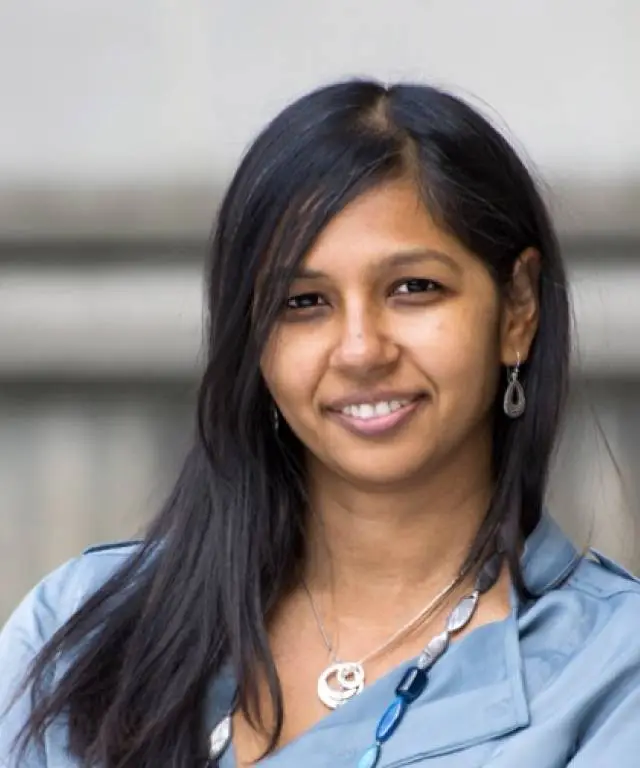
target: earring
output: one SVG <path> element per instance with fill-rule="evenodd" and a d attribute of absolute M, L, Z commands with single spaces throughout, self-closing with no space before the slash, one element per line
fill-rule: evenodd
<path fill-rule="evenodd" d="M 519 380 L 520 364 L 520 355 L 517 353 L 517 360 L 516 364 L 509 373 L 509 381 L 504 396 L 503 405 L 504 413 L 509 417 L 513 419 L 520 417 L 525 412 L 526 400 L 524 389 Z"/>
<path fill-rule="evenodd" d="M 275 432 L 278 433 L 280 424 L 279 412 L 277 406 L 274 401 L 271 406 L 272 414 L 272 421 Z"/>

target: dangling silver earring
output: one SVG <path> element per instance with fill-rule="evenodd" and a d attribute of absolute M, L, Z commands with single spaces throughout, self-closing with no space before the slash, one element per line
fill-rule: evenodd
<path fill-rule="evenodd" d="M 509 373 L 509 381 L 504 396 L 503 405 L 504 413 L 509 417 L 513 419 L 520 417 L 525 412 L 526 400 L 524 389 L 519 380 L 520 364 L 520 357 L 517 353 L 517 360 L 516 364 Z"/>
<path fill-rule="evenodd" d="M 277 434 L 279 431 L 280 423 L 279 412 L 276 404 L 272 402 L 271 410 L 272 408 L 272 420 L 274 429 Z"/>

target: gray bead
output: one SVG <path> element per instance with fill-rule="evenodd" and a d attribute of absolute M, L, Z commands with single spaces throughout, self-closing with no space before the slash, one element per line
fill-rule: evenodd
<path fill-rule="evenodd" d="M 449 632 L 445 631 L 433 637 L 421 653 L 417 663 L 419 668 L 423 669 L 427 669 L 432 666 L 448 647 L 449 639 Z"/>
<path fill-rule="evenodd" d="M 448 617 L 446 628 L 450 633 L 454 633 L 458 632 L 466 626 L 474 615 L 478 602 L 479 595 L 477 591 L 461 599 L 461 600 Z"/>
<path fill-rule="evenodd" d="M 215 726 L 211 732 L 209 740 L 209 758 L 213 760 L 219 758 L 227 748 L 231 740 L 232 730 L 232 725 L 231 716 L 227 715 Z"/>

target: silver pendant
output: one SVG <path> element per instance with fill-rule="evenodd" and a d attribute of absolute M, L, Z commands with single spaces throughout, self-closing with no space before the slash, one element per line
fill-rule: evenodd
<path fill-rule="evenodd" d="M 364 689 L 365 677 L 364 669 L 359 662 L 336 662 L 324 670 L 319 677 L 317 689 L 318 697 L 326 707 L 333 710 L 342 705 L 347 701 L 359 694 Z"/>

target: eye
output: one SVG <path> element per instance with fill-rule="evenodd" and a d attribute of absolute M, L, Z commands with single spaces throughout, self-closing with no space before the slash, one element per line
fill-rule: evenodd
<path fill-rule="evenodd" d="M 395 295 L 401 295 L 416 294 L 432 292 L 438 292 L 443 290 L 443 286 L 439 283 L 433 280 L 424 278 L 411 278 L 398 283 L 395 286 L 392 293 Z"/>
<path fill-rule="evenodd" d="M 286 299 L 285 306 L 286 310 L 306 310 L 313 309 L 317 307 L 325 306 L 327 303 L 321 295 L 317 293 L 305 293 L 291 296 Z"/>

